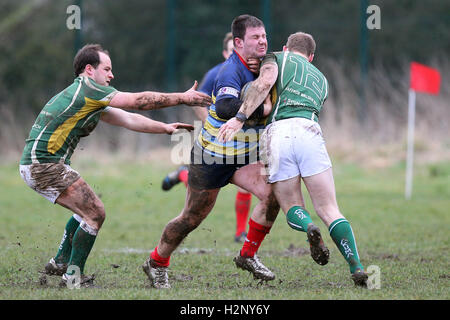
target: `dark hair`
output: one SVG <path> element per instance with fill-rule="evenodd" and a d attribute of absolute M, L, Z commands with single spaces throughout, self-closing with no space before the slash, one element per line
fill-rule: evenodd
<path fill-rule="evenodd" d="M 232 33 L 231 32 L 227 32 L 223 40 L 223 50 L 227 50 L 228 48 L 228 42 L 233 39 Z"/>
<path fill-rule="evenodd" d="M 75 56 L 73 64 L 75 76 L 78 77 L 80 73 L 84 72 L 86 65 L 91 64 L 95 69 L 100 64 L 100 58 L 98 52 L 102 52 L 109 55 L 108 51 L 103 49 L 100 44 L 87 44 L 80 49 Z"/>
<path fill-rule="evenodd" d="M 244 38 L 247 28 L 254 27 L 264 27 L 264 25 L 262 21 L 256 17 L 246 14 L 238 16 L 234 19 L 231 25 L 232 35 L 233 35 L 233 39 L 237 37 L 237 38 L 244 39 Z"/>
<path fill-rule="evenodd" d="M 301 32 L 297 32 L 295 33 L 290 35 L 288 38 L 286 46 L 290 51 L 294 50 L 304 54 L 308 56 L 315 53 L 316 45 L 314 38 L 309 34 Z"/>

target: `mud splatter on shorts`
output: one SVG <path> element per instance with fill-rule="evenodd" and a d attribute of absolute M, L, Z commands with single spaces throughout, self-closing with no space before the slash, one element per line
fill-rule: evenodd
<path fill-rule="evenodd" d="M 71 185 L 81 177 L 79 173 L 71 168 L 69 165 L 58 163 L 47 163 L 41 164 L 24 165 L 20 165 L 20 174 L 22 178 L 28 186 L 53 203 L 55 203 L 60 194 L 68 187 Z"/>

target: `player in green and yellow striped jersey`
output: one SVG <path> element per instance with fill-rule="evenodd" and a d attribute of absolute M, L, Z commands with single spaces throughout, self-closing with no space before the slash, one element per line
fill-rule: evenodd
<path fill-rule="evenodd" d="M 113 76 L 111 60 L 107 51 L 97 44 L 83 46 L 74 58 L 75 80 L 72 84 L 52 98 L 43 108 L 32 127 L 20 161 L 20 173 L 25 182 L 37 192 L 52 202 L 71 210 L 74 214 L 67 223 L 57 255 L 45 266 L 46 273 L 63 275 L 63 282 L 67 282 L 72 272 L 79 271 L 80 282 L 92 282 L 92 278 L 84 275 L 84 265 L 105 218 L 105 210 L 102 202 L 92 189 L 76 171 L 70 167 L 70 159 L 80 139 L 90 134 L 100 120 L 135 131 L 147 133 L 162 133 L 171 134 L 180 129 L 193 130 L 193 126 L 181 123 L 168 124 L 152 120 L 142 115 L 125 111 L 124 109 L 148 110 L 183 104 L 194 106 L 208 106 L 211 100 L 208 95 L 196 91 L 197 81 L 191 89 L 183 93 L 161 93 L 148 91 L 136 93 L 121 92 L 110 86 Z M 69 266 L 74 266 L 71 272 L 67 270 Z"/>

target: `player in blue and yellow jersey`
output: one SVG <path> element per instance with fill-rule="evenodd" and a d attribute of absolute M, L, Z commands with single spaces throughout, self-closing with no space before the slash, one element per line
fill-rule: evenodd
<path fill-rule="evenodd" d="M 234 260 L 238 267 L 250 271 L 257 279 L 272 280 L 276 277 L 257 257 L 256 252 L 269 231 L 279 211 L 279 206 L 263 174 L 263 164 L 257 161 L 258 141 L 257 128 L 262 127 L 264 117 L 270 113 L 271 105 L 268 99 L 255 111 L 254 120 L 262 119 L 256 127 L 247 126 L 245 133 L 228 143 L 219 143 L 217 137 L 220 126 L 230 118 L 235 116 L 242 102 L 239 98 L 241 89 L 246 83 L 255 79 L 255 74 L 251 72 L 246 62 L 250 58 L 262 58 L 266 54 L 267 48 L 266 32 L 262 21 L 250 15 L 242 15 L 235 18 L 231 26 L 234 44 L 234 52 L 223 64 L 215 80 L 213 92 L 213 103 L 209 108 L 208 116 L 202 129 L 192 148 L 186 200 L 185 205 L 180 215 L 170 221 L 164 229 L 160 241 L 143 265 L 143 269 L 153 286 L 157 288 L 170 288 L 167 271 L 171 254 L 188 234 L 200 225 L 213 208 L 220 189 L 230 182 L 247 190 L 256 196 L 259 200 L 251 215 L 247 237 L 240 252 Z"/>
<path fill-rule="evenodd" d="M 47 274 L 62 275 L 62 283 L 67 283 L 75 272 L 81 284 L 92 283 L 93 278 L 84 274 L 84 265 L 105 218 L 105 212 L 103 203 L 78 172 L 70 167 L 70 159 L 80 139 L 90 134 L 100 120 L 138 132 L 171 134 L 182 128 L 193 130 L 193 126 L 181 123 L 167 124 L 152 120 L 140 114 L 128 112 L 122 109 L 148 110 L 183 104 L 192 106 L 209 104 L 211 100 L 209 96 L 195 90 L 197 83 L 189 90 L 183 93 L 161 93 L 148 91 L 136 93 L 121 92 L 110 86 L 113 77 L 111 60 L 107 51 L 97 44 L 90 44 L 80 49 L 74 59 L 75 80 L 72 84 L 56 95 L 46 104 L 38 116 L 29 134 L 20 162 L 20 173 L 25 182 L 38 193 L 50 201 L 71 210 L 74 214 L 68 221 L 56 256 L 49 261 L 45 268 Z"/>
<path fill-rule="evenodd" d="M 235 207 L 236 226 L 234 234 L 234 242 L 243 242 L 247 234 L 246 228 L 248 217 L 251 207 L 252 194 L 241 188 L 238 188 L 235 199 Z M 181 182 L 187 187 L 188 181 L 188 167 L 185 165 L 181 165 L 174 171 L 169 173 L 163 180 L 162 185 L 162 189 L 166 191 L 170 190 L 172 187 Z M 222 62 L 209 70 L 204 76 L 199 85 L 198 91 L 202 92 L 209 95 L 213 94 L 215 79 L 221 68 L 224 62 Z M 223 40 L 223 47 L 222 54 L 225 60 L 227 60 L 233 52 L 234 46 L 232 33 L 228 31 Z M 193 107 L 194 110 L 198 118 L 204 123 L 208 116 L 208 109 L 203 107 Z M 260 60 L 253 58 L 246 61 L 251 71 L 255 73 L 258 72 Z"/>

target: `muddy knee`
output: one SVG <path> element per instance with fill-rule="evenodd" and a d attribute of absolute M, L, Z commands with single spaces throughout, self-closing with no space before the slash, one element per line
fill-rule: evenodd
<path fill-rule="evenodd" d="M 105 209 L 103 204 L 101 201 L 97 201 L 92 205 L 91 205 L 88 211 L 88 215 L 90 222 L 91 225 L 98 230 L 100 229 L 105 220 L 106 216 Z"/>

